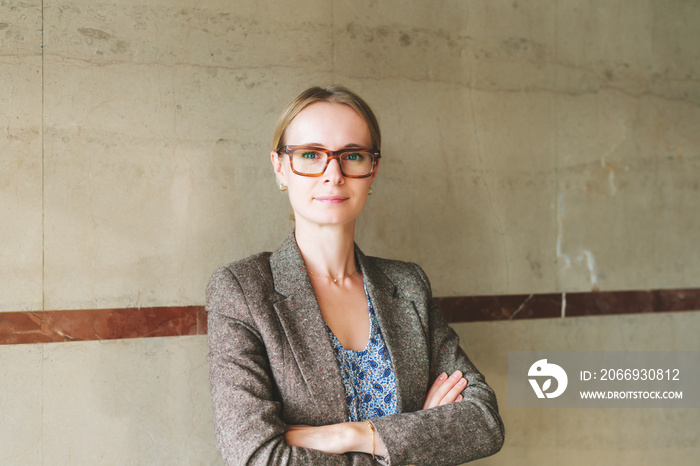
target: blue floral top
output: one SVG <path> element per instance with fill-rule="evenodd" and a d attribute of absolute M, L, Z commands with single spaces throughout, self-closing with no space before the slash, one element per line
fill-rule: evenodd
<path fill-rule="evenodd" d="M 352 422 L 368 420 L 397 412 L 396 380 L 391 360 L 365 286 L 365 292 L 368 303 L 370 323 L 370 335 L 367 346 L 363 351 L 345 350 L 339 341 L 327 325 L 327 328 L 333 349 L 340 368 L 346 395 L 346 401 L 348 409 L 348 421 Z"/>

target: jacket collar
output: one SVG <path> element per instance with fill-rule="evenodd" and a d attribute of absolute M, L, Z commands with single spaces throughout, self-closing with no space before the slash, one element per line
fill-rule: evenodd
<path fill-rule="evenodd" d="M 278 293 L 285 297 L 302 295 L 315 297 L 306 267 L 295 239 L 293 230 L 287 237 L 278 250 L 271 254 L 270 262 L 275 288 Z M 358 268 L 362 271 L 371 299 L 374 294 L 385 296 L 394 296 L 396 292 L 396 287 L 392 281 L 372 263 L 362 252 L 355 243 L 355 255 Z"/>
<path fill-rule="evenodd" d="M 270 264 L 275 287 L 279 300 L 274 304 L 295 358 L 322 419 L 333 419 L 340 423 L 347 419 L 344 388 L 340 372 L 310 279 L 293 232 L 291 232 L 278 250 L 271 254 Z M 356 262 L 364 276 L 365 284 L 395 369 L 400 410 L 420 409 L 423 395 L 421 391 L 414 393 L 415 381 L 420 380 L 429 372 L 426 364 L 422 364 L 427 353 L 425 345 L 406 338 L 407 329 L 415 326 L 416 311 L 412 301 L 399 294 L 396 285 L 382 270 L 355 245 Z"/>

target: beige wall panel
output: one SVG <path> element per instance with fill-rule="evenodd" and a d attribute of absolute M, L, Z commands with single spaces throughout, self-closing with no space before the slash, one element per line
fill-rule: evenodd
<path fill-rule="evenodd" d="M 561 89 L 571 92 L 586 93 L 608 88 L 632 95 L 651 94 L 674 100 L 687 100 L 697 105 L 700 101 L 700 85 L 697 80 L 700 75 L 700 51 L 693 45 L 700 41 L 700 11 L 695 2 L 672 0 L 661 2 L 648 0 L 616 2 L 576 0 L 558 4 L 557 13 L 557 56 L 560 62 L 558 81 Z"/>
<path fill-rule="evenodd" d="M 509 409 L 508 404 L 508 351 L 700 351 L 697 329 L 700 325 L 700 311 L 649 315 L 616 316 L 454 324 L 463 346 L 474 363 L 482 372 L 498 396 L 499 406 L 506 428 L 506 442 L 501 452 L 491 458 L 480 460 L 478 464 L 490 465 L 557 466 L 564 464 L 633 464 L 652 465 L 669 462 L 663 458 L 671 458 L 671 464 L 693 464 L 700 453 L 700 438 L 696 427 L 700 421 L 699 410 L 648 409 Z"/>
<path fill-rule="evenodd" d="M 60 82 L 72 84 L 63 88 L 56 87 L 47 106 L 56 120 L 45 132 L 46 174 L 46 270 L 45 297 L 47 309 L 89 308 L 201 304 L 207 279 L 215 267 L 260 250 L 275 247 L 291 228 L 283 195 L 277 189 L 269 160 L 270 143 L 254 135 L 271 134 L 274 117 L 249 118 L 248 113 L 234 109 L 251 108 L 270 100 L 265 95 L 274 84 L 263 84 L 253 90 L 235 79 L 235 71 L 223 70 L 215 78 L 188 68 L 173 78 L 160 66 L 113 65 L 114 69 L 73 67 L 59 63 L 47 65 L 46 75 L 61 74 Z M 156 83 L 167 77 L 169 83 L 176 79 L 182 86 L 163 92 Z M 92 101 L 75 105 L 75 95 L 88 88 Z M 254 79 L 267 71 L 251 71 L 247 75 Z M 202 126 L 197 126 L 193 113 L 201 115 Z M 190 109 L 181 119 L 179 106 Z M 74 115 L 59 122 L 59 115 Z"/>
<path fill-rule="evenodd" d="M 687 128 L 686 120 L 700 121 L 698 109 L 687 103 L 675 103 L 656 98 L 634 97 L 613 92 L 607 92 L 598 96 L 562 97 L 558 99 L 557 113 L 559 122 L 557 143 L 560 163 L 558 170 L 558 238 L 557 249 L 560 274 L 558 288 L 562 291 L 584 291 L 598 288 L 607 290 L 697 286 L 700 269 L 698 265 L 700 216 L 691 214 L 688 209 L 700 202 L 700 158 L 700 142 Z"/>
<path fill-rule="evenodd" d="M 5 2 L 0 17 L 0 244 L 0 312 L 41 309 L 42 303 L 42 120 L 41 3 L 37 2 Z"/>
<path fill-rule="evenodd" d="M 671 101 L 682 96 L 661 88 L 662 98 L 641 97 L 656 70 L 673 64 L 664 57 L 675 43 L 660 25 L 653 25 L 654 40 L 642 60 L 629 47 L 652 23 L 645 4 L 619 34 L 601 41 L 611 26 L 605 15 L 621 15 L 621 8 L 546 4 L 520 6 L 506 1 L 468 6 L 457 1 L 438 9 L 428 2 L 298 3 L 294 4 L 209 2 L 196 8 L 159 2 L 97 5 L 87 2 L 69 7 L 47 5 L 46 138 L 47 170 L 47 308 L 63 308 L 201 303 L 203 285 L 214 266 L 275 246 L 291 227 L 285 197 L 276 192 L 267 161 L 270 135 L 278 112 L 290 97 L 309 84 L 336 81 L 358 89 L 378 111 L 385 135 L 383 160 L 374 196 L 358 228 L 358 242 L 369 253 L 417 261 L 430 273 L 438 295 L 484 294 L 693 285 L 696 267 L 675 259 L 694 239 L 661 246 L 658 236 L 673 233 L 676 223 L 692 232 L 696 222 L 678 214 L 677 201 L 694 201 L 693 187 L 672 188 L 655 212 L 669 217 L 662 226 L 645 230 L 653 164 L 625 174 L 622 162 L 651 160 L 650 143 L 672 147 L 694 171 L 697 143 L 691 129 L 698 116 L 694 106 Z M 601 228 L 616 224 L 616 235 L 640 232 L 619 248 Z M 626 74 L 605 72 L 624 55 L 637 64 Z M 692 78 L 678 84 L 692 98 Z M 67 181 L 82 188 L 64 190 Z M 666 125 L 655 125 L 649 112 Z M 654 257 L 651 268 L 643 257 Z"/>
<path fill-rule="evenodd" d="M 8 465 L 33 464 L 42 464 L 43 453 L 42 448 L 43 409 L 42 394 L 42 345 L 18 345 L 16 346 L 0 346 L 0 410 L 2 420 L 0 427 L 0 464 Z"/>
<path fill-rule="evenodd" d="M 0 17 L 0 56 L 5 60 L 11 57 L 36 58 L 41 57 L 42 33 L 42 2 L 38 0 L 19 1 L 7 0 L 3 2 L 2 17 Z"/>
<path fill-rule="evenodd" d="M 0 312 L 42 309 L 42 168 L 41 119 L 41 58 L 35 56 L 13 57 L 0 55 L 0 111 L 0 204 L 0 302 Z"/>
<path fill-rule="evenodd" d="M 561 461 L 578 466 L 589 464 L 638 464 L 642 465 L 673 464 L 683 465 L 692 463 L 700 452 L 698 433 L 690 427 L 700 420 L 696 409 L 602 409 L 598 410 L 572 410 L 574 415 L 559 414 L 557 422 L 558 432 L 557 441 L 561 447 L 556 455 Z"/>
<path fill-rule="evenodd" d="M 49 344 L 44 346 L 43 431 L 44 458 L 49 458 L 52 465 L 105 463 L 111 464 L 222 464 L 215 449 L 208 376 L 206 336 L 190 337 L 137 339 L 116 341 Z"/>
<path fill-rule="evenodd" d="M 206 72 L 209 67 L 234 69 L 251 68 L 283 69 L 303 65 L 315 70 L 325 67 L 331 56 L 331 50 L 328 46 L 331 30 L 332 3 L 323 0 L 286 2 L 246 0 L 241 1 L 207 0 L 194 3 L 187 0 L 119 0 L 115 2 L 94 2 L 87 0 L 75 0 L 67 4 L 49 0 L 45 4 L 45 13 L 48 53 L 73 58 L 94 64 L 125 63 L 177 66 L 188 65 L 200 67 Z"/>
<path fill-rule="evenodd" d="M 692 44 L 700 42 L 700 9 L 691 2 L 581 2 L 557 9 L 558 44 L 556 54 L 561 65 L 557 72 L 557 88 L 562 94 L 557 100 L 557 153 L 559 158 L 558 247 L 559 290 L 632 289 L 697 286 L 700 275 L 698 268 L 698 215 L 688 215 L 688 207 L 700 202 L 700 190 L 697 183 L 700 142 L 696 135 L 699 120 L 700 86 L 700 52 Z"/>
<path fill-rule="evenodd" d="M 377 106 L 384 138 L 382 164 L 367 209 L 360 222 L 358 240 L 366 252 L 417 262 L 425 268 L 432 280 L 435 294 L 440 296 L 510 292 L 549 291 L 555 286 L 555 250 L 556 238 L 554 158 L 553 103 L 536 93 L 508 94 L 478 91 L 452 84 L 390 80 L 370 81 L 349 79 L 355 88 L 367 88 L 369 101 Z"/>
<path fill-rule="evenodd" d="M 662 127 L 663 133 L 659 135 L 655 145 L 658 156 L 656 179 L 658 196 L 656 200 L 658 207 L 655 233 L 657 242 L 653 264 L 656 274 L 656 282 L 661 288 L 696 287 L 700 284 L 700 215 L 700 144 L 700 87 L 696 103 L 676 102 L 672 105 L 668 104 L 652 113 L 653 132 Z"/>
<path fill-rule="evenodd" d="M 528 92 L 543 92 L 539 96 L 549 101 L 548 95 L 553 90 L 558 65 L 555 58 L 556 45 L 558 40 L 557 31 L 556 13 L 558 2 L 551 0 L 532 2 L 514 2 L 506 0 L 476 2 L 469 4 L 466 30 L 468 47 L 463 55 L 469 60 L 469 82 L 471 87 L 481 90 L 496 91 L 505 98 Z"/>
<path fill-rule="evenodd" d="M 84 5 L 68 9 L 52 5 L 47 17 L 50 40 L 46 52 L 46 256 L 46 308 L 57 309 L 202 304 L 206 282 L 215 267 L 263 249 L 275 248 L 291 228 L 286 205 L 275 184 L 269 160 L 271 134 L 278 112 L 289 99 L 311 82 L 328 82 L 330 48 L 324 45 L 331 31 L 319 17 L 324 8 L 303 7 L 269 22 L 260 21 L 262 5 L 251 2 L 246 10 L 243 5 L 223 4 L 207 9 L 183 9 L 159 5 Z M 179 30 L 162 47 L 149 43 L 154 30 Z M 310 62 L 308 69 L 297 69 L 298 59 Z M 289 35 L 305 38 L 290 47 Z M 211 59 L 219 51 L 230 55 Z M 213 53 L 204 44 L 220 47 Z"/>
<path fill-rule="evenodd" d="M 464 286 L 464 275 L 450 274 L 455 266 L 462 272 L 467 267 L 474 250 L 470 248 L 470 241 L 477 241 L 482 236 L 483 224 L 474 220 L 482 214 L 467 193 L 485 194 L 475 189 L 473 167 L 476 163 L 471 113 L 467 111 L 468 94 L 456 86 L 446 83 L 433 83 L 396 80 L 385 80 L 374 83 L 362 82 L 360 86 L 350 83 L 355 88 L 365 87 L 368 92 L 367 98 L 378 110 L 383 133 L 383 156 L 372 196 L 358 226 L 358 242 L 366 253 L 416 262 L 425 268 L 436 287 L 436 293 L 444 294 Z M 434 137 L 444 132 L 455 136 L 447 138 Z"/>
<path fill-rule="evenodd" d="M 468 43 L 466 28 L 468 23 L 467 4 L 459 1 L 444 2 L 439 9 L 431 2 L 374 1 L 363 0 L 356 2 L 334 2 L 334 37 L 335 69 L 338 76 L 369 79 L 373 80 L 385 78 L 429 82 L 435 81 L 465 84 L 468 77 L 467 62 L 463 59 Z M 414 97 L 405 94 L 404 98 Z"/>
<path fill-rule="evenodd" d="M 488 2 L 424 11 L 424 3 L 403 4 L 366 2 L 352 15 L 348 6 L 335 8 L 337 69 L 378 108 L 385 138 L 382 166 L 376 187 L 393 196 L 390 202 L 373 200 L 361 224 L 360 237 L 375 253 L 417 261 L 428 269 L 439 295 L 697 286 L 697 216 L 687 214 L 687 207 L 700 201 L 700 191 L 696 188 L 698 141 L 689 128 L 697 125 L 698 52 L 688 45 L 698 41 L 698 12 L 684 3 L 661 13 L 653 2 L 609 4 L 598 2 L 520 4 L 511 2 Z M 431 145 L 443 155 L 457 145 L 468 152 L 464 164 L 418 164 L 416 157 Z M 489 186 L 480 175 L 481 192 L 468 192 L 469 199 L 439 203 L 461 183 L 466 172 L 479 175 L 490 171 L 494 179 Z M 449 235 L 465 231 L 465 203 L 473 209 L 472 218 L 487 219 L 482 233 L 472 232 L 455 241 Z M 462 280 L 463 264 L 473 264 L 479 275 Z M 395 165 L 390 152 L 400 154 L 404 168 Z M 476 244 L 478 258 L 461 252 Z M 678 33 L 689 40 L 679 40 L 670 24 L 679 24 Z M 438 169 L 446 169 L 439 182 L 433 182 Z M 527 192 L 519 186 L 534 182 L 538 184 Z"/>

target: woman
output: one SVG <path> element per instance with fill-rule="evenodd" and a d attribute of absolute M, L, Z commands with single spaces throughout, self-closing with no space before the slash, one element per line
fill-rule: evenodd
<path fill-rule="evenodd" d="M 295 229 L 275 253 L 262 253 L 220 268 L 212 277 L 207 290 L 211 382 L 217 445 L 226 464 L 403 464 L 457 464 L 498 452 L 503 442 L 503 429 L 494 394 L 460 348 L 457 335 L 446 324 L 432 298 L 428 279 L 418 265 L 364 256 L 354 243 L 355 222 L 365 205 L 380 163 L 380 132 L 373 112 L 359 96 L 342 87 L 310 88 L 290 103 L 279 119 L 275 133 L 271 161 L 281 190 L 287 192 L 295 217 Z"/>

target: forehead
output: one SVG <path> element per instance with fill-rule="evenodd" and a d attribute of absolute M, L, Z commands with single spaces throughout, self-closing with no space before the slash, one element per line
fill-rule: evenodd
<path fill-rule="evenodd" d="M 324 102 L 317 102 L 302 109 L 290 123 L 286 132 L 286 144 L 293 145 L 314 143 L 323 145 L 328 148 L 341 147 L 354 144 L 371 148 L 371 135 L 367 124 L 361 116 L 352 108 L 343 104 Z"/>

